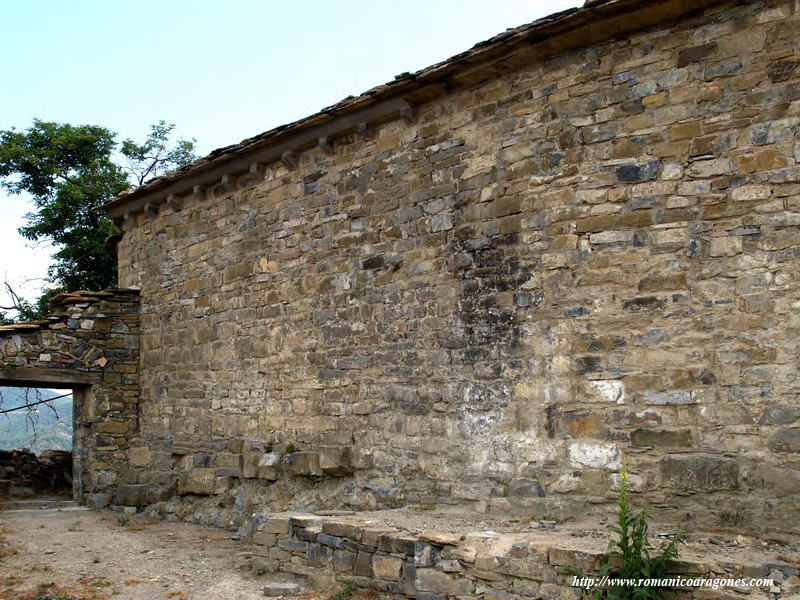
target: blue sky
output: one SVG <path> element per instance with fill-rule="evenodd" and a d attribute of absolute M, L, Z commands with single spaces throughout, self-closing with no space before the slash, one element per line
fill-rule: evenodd
<path fill-rule="evenodd" d="M 241 140 L 278 125 L 304 117 L 351 94 L 356 95 L 405 71 L 414 71 L 444 59 L 506 29 L 579 4 L 576 0 L 408 0 L 404 2 L 299 0 L 292 2 L 241 0 L 162 0 L 158 1 L 40 0 L 33 2 L 3 2 L 0 6 L 0 52 L 4 65 L 0 98 L 0 129 L 28 127 L 33 118 L 108 127 L 123 137 L 143 138 L 150 124 L 162 119 L 177 124 L 180 135 L 197 138 L 200 154 Z M 47 247 L 33 248 L 15 232 L 29 208 L 25 199 L 0 194 L 0 279 L 8 280 L 31 297 L 37 295 L 50 258 Z"/>

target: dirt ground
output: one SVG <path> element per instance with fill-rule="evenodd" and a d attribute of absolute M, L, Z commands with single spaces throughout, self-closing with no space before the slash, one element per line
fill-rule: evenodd
<path fill-rule="evenodd" d="M 198 600 L 239 600 L 264 599 L 262 589 L 267 582 L 279 580 L 273 575 L 258 576 L 237 568 L 238 559 L 247 548 L 228 532 L 182 523 L 155 522 L 143 523 L 133 516 L 107 511 L 99 512 L 68 506 L 60 508 L 12 508 L 0 511 L 0 598 L 5 600 L 72 599 L 70 595 L 59 596 L 52 590 L 57 589 L 62 594 L 73 593 L 83 600 L 151 600 L 171 598 Z M 333 592 L 317 591 L 304 595 L 305 600 L 330 598 Z M 53 585 L 50 596 L 37 591 Z"/>

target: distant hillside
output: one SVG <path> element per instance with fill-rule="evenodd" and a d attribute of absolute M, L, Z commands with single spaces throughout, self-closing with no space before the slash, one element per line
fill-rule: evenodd
<path fill-rule="evenodd" d="M 72 450 L 72 397 L 67 397 L 52 401 L 52 405 L 55 411 L 46 404 L 36 406 L 30 414 L 24 409 L 10 413 L 0 414 L 0 449 L 9 449 L 25 447 L 37 453 L 47 449 Z M 61 395 L 67 391 L 37 390 L 29 390 L 27 402 L 24 388 L 0 387 L 0 411 Z"/>

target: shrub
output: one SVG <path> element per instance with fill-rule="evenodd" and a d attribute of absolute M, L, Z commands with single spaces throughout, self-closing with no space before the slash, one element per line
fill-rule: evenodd
<path fill-rule="evenodd" d="M 627 470 L 623 464 L 617 504 L 617 521 L 615 525 L 611 525 L 607 528 L 617 535 L 617 539 L 612 539 L 609 543 L 606 563 L 602 566 L 599 573 L 601 577 L 608 576 L 610 585 L 602 589 L 595 589 L 595 597 L 616 600 L 661 600 L 669 589 L 643 584 L 644 580 L 668 577 L 667 572 L 670 562 L 678 556 L 679 545 L 685 543 L 686 535 L 681 529 L 668 541 L 663 542 L 654 554 L 648 539 L 649 515 L 646 508 L 634 514 L 627 486 Z M 638 580 L 642 585 L 632 586 L 614 585 L 614 579 Z"/>
<path fill-rule="evenodd" d="M 358 589 L 357 585 L 353 583 L 345 583 L 342 587 L 337 593 L 331 596 L 330 600 L 348 600 L 352 598 L 355 593 Z"/>

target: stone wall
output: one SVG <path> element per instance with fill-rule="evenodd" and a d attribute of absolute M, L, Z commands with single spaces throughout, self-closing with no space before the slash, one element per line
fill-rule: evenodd
<path fill-rule="evenodd" d="M 224 176 L 215 187 L 128 215 L 119 247 L 121 285 L 141 288 L 140 429 L 128 455 L 136 484 L 178 485 L 186 501 L 208 509 L 220 501 L 269 504 L 275 508 L 449 506 L 508 516 L 559 519 L 609 508 L 624 459 L 633 485 L 662 517 L 691 520 L 698 526 L 798 530 L 800 447 L 797 363 L 800 293 L 800 165 L 800 10 L 793 0 L 726 2 L 622 38 L 549 55 L 517 69 L 453 83 L 449 92 L 415 106 L 416 116 L 358 128 L 345 136 L 241 175 Z"/>
<path fill-rule="evenodd" d="M 112 290 L 101 292 L 80 292 L 56 296 L 52 302 L 54 312 L 45 320 L 0 326 L 0 385 L 48 387 L 71 387 L 73 391 L 74 426 L 73 431 L 73 468 L 74 494 L 77 500 L 96 505 L 108 505 L 118 485 L 125 483 L 128 466 L 128 439 L 138 430 L 138 361 L 139 357 L 138 314 L 138 290 Z M 156 489 L 152 494 L 153 502 L 161 498 Z"/>
<path fill-rule="evenodd" d="M 283 572 L 302 576 L 320 587 L 329 588 L 338 583 L 349 583 L 378 590 L 403 594 L 419 600 L 444 600 L 448 598 L 481 598 L 485 600 L 520 600 L 526 598 L 569 600 L 594 597 L 573 584 L 576 570 L 587 577 L 596 577 L 605 560 L 605 540 L 548 532 L 502 533 L 488 531 L 463 534 L 432 530 L 413 533 L 375 522 L 305 514 L 283 514 L 264 519 L 254 537 L 252 554 L 245 554 L 245 565 L 257 573 Z M 669 569 L 670 576 L 685 579 L 749 580 L 772 578 L 772 584 L 744 586 L 718 582 L 719 589 L 686 586 L 671 597 L 724 600 L 739 598 L 745 593 L 751 598 L 793 597 L 800 589 L 797 565 L 782 561 L 753 560 L 756 556 L 732 558 L 730 552 L 717 555 L 712 548 L 695 548 L 694 557 L 673 561 Z"/>
<path fill-rule="evenodd" d="M 23 495 L 38 493 L 72 494 L 72 465 L 73 461 L 71 452 L 60 450 L 45 450 L 38 456 L 29 450 L 25 449 L 0 450 L 0 495 Z"/>

